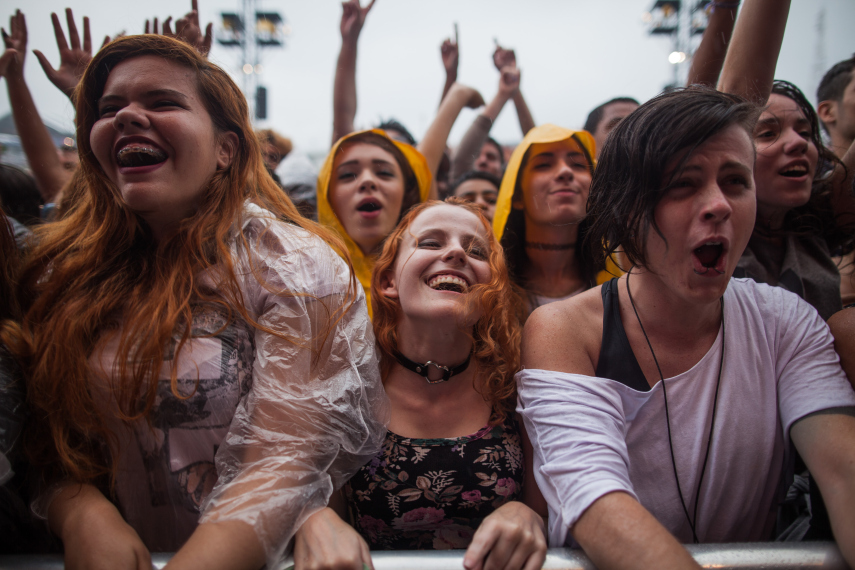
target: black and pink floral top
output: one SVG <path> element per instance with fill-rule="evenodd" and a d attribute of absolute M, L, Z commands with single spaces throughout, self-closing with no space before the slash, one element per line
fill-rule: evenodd
<path fill-rule="evenodd" d="M 510 417 L 502 424 L 492 427 L 486 426 L 473 435 L 446 439 L 410 439 L 388 432 L 381 453 L 361 468 L 345 487 L 352 523 L 373 550 L 461 549 L 468 546 L 482 520 L 506 502 L 521 499 L 524 476 L 524 464 L 519 423 Z"/>

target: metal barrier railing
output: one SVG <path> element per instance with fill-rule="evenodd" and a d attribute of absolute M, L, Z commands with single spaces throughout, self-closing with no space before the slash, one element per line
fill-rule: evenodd
<path fill-rule="evenodd" d="M 750 570 L 788 570 L 821 569 L 845 570 L 849 568 L 835 545 L 829 542 L 814 542 L 810 543 L 754 543 L 687 545 L 688 551 L 703 568 Z M 372 553 L 375 570 L 459 570 L 463 568 L 462 564 L 464 550 L 448 551 L 401 551 Z M 33 555 L 29 556 L 0 556 L 0 570 L 63 570 L 62 556 Z M 581 550 L 571 549 L 550 549 L 543 570 L 595 570 L 594 566 Z M 172 554 L 152 554 L 154 568 L 162 569 L 171 558 Z M 281 570 L 293 563 L 288 561 L 276 570 Z"/>

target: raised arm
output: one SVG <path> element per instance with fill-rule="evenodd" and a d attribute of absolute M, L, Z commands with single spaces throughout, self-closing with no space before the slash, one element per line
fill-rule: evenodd
<path fill-rule="evenodd" d="M 530 130 L 535 127 L 535 122 L 519 87 L 519 81 L 517 81 L 517 88 L 512 92 L 512 97 L 517 113 L 520 126 L 523 136 Z M 501 74 L 509 67 L 517 69 L 517 64 L 514 50 L 503 48 L 497 43 L 493 56 L 494 65 Z"/>
<path fill-rule="evenodd" d="M 759 104 L 765 104 L 771 92 L 772 84 L 783 38 L 791 0 L 747 0 L 735 25 L 735 29 L 724 62 L 724 66 L 718 85 L 718 91 L 739 95 Z"/>
<path fill-rule="evenodd" d="M 475 89 L 456 83 L 451 88 L 439 108 L 436 116 L 417 148 L 425 157 L 434 179 L 442 157 L 450 131 L 459 114 L 464 107 L 477 108 L 484 104 L 483 98 Z M 430 190 L 430 199 L 437 199 L 435 180 Z"/>
<path fill-rule="evenodd" d="M 360 4 L 360 0 L 347 0 L 341 4 L 343 9 L 340 26 L 342 44 L 335 72 L 333 99 L 333 143 L 354 130 L 354 122 L 357 109 L 356 75 L 357 46 L 360 33 L 367 15 L 374 4 L 373 0 L 363 8 Z"/>
<path fill-rule="evenodd" d="M 855 566 L 855 408 L 835 408 L 808 416 L 794 424 L 790 431 L 791 438 L 813 477 L 815 478 L 827 508 L 835 540 L 849 566 Z"/>
<path fill-rule="evenodd" d="M 493 124 L 509 99 L 514 98 L 515 104 L 519 97 L 527 120 L 532 122 L 531 127 L 533 127 L 533 121 L 526 105 L 519 92 L 520 78 L 520 71 L 516 68 L 512 50 L 497 48 L 493 62 L 508 63 L 506 67 L 500 68 L 499 87 L 496 95 L 477 117 L 462 138 L 452 157 L 450 174 L 451 180 L 455 179 L 472 168 L 488 136 Z M 497 59 L 496 55 L 501 51 L 511 54 L 510 57 L 504 56 Z M 523 120 L 520 115 L 521 125 Z"/>
<path fill-rule="evenodd" d="M 176 21 L 174 33 L 171 26 L 171 16 L 163 23 L 162 34 L 185 42 L 192 46 L 204 56 L 207 56 L 211 48 L 213 23 L 208 23 L 203 35 L 199 19 L 198 0 L 192 0 L 191 5 L 191 11 L 181 18 Z M 146 20 L 146 28 L 148 23 Z"/>
<path fill-rule="evenodd" d="M 687 85 L 698 84 L 714 87 L 718 81 L 733 31 L 739 4 L 739 0 L 712 1 L 709 7 L 711 11 L 707 27 L 704 33 L 700 44 L 693 57 L 687 80 Z"/>
<path fill-rule="evenodd" d="M 446 75 L 446 80 L 444 85 L 440 103 L 444 100 L 451 86 L 457 81 L 459 58 L 459 54 L 458 31 L 457 24 L 455 24 L 455 37 L 453 43 L 451 39 L 446 39 L 441 46 L 441 56 Z"/>
<path fill-rule="evenodd" d="M 66 16 L 69 32 L 70 48 L 67 41 L 57 14 L 52 13 L 51 17 L 60 58 L 60 64 L 58 68 L 54 69 L 45 55 L 37 50 L 33 50 L 45 73 L 51 82 L 71 99 L 83 73 L 92 56 L 90 29 L 88 16 L 83 18 L 84 31 L 82 46 L 76 26 L 72 10 L 67 7 Z M 105 37 L 104 44 L 108 43 L 111 38 Z"/>
<path fill-rule="evenodd" d="M 6 78 L 7 88 L 14 121 L 24 151 L 43 199 L 47 202 L 53 202 L 70 177 L 70 173 L 63 168 L 53 141 L 46 127 L 42 121 L 24 77 L 24 62 L 27 46 L 27 29 L 24 15 L 18 10 L 10 19 L 10 32 L 2 31 L 6 51 L 0 60 L 0 74 Z"/>

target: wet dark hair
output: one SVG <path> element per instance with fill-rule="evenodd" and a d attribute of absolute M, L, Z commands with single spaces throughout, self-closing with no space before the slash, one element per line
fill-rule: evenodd
<path fill-rule="evenodd" d="M 636 99 L 629 97 L 616 97 L 600 105 L 592 110 L 589 114 L 587 118 L 583 129 L 593 134 L 596 130 L 602 120 L 606 108 L 610 105 L 617 103 L 632 103 L 638 105 L 640 104 Z"/>
<path fill-rule="evenodd" d="M 668 187 L 694 151 L 707 140 L 733 125 L 742 127 L 750 137 L 760 111 L 757 106 L 736 95 L 722 93 L 708 87 L 693 86 L 660 95 L 642 105 L 613 130 L 602 150 L 591 185 L 587 207 L 589 225 L 584 248 L 602 264 L 607 256 L 621 248 L 633 265 L 646 265 L 644 246 L 651 227 L 664 239 L 654 219 L 654 210 Z M 668 175 L 666 169 L 671 161 L 681 153 L 685 153 L 679 165 Z"/>
<path fill-rule="evenodd" d="M 34 178 L 29 174 L 20 169 L 10 165 L 0 164 L 0 206 L 6 215 L 27 226 L 32 226 L 40 223 L 40 208 L 44 203 Z"/>
<path fill-rule="evenodd" d="M 449 194 L 451 196 L 455 195 L 457 188 L 462 184 L 470 180 L 483 180 L 493 184 L 498 192 L 501 186 L 501 179 L 493 174 L 483 171 L 471 170 L 466 172 L 456 179 L 450 187 Z"/>
<path fill-rule="evenodd" d="M 813 182 L 810 201 L 805 205 L 795 208 L 786 215 L 783 226 L 783 231 L 791 233 L 812 234 L 822 234 L 831 249 L 852 242 L 853 229 L 850 225 L 844 226 L 837 223 L 830 203 L 831 193 L 831 173 L 834 167 L 838 165 L 845 169 L 841 161 L 823 142 L 820 131 L 820 123 L 818 115 L 802 91 L 792 83 L 782 80 L 774 80 L 771 93 L 786 97 L 794 101 L 811 126 L 810 142 L 817 148 L 819 158 Z"/>
<path fill-rule="evenodd" d="M 390 118 L 383 121 L 375 128 L 386 131 L 389 130 L 395 131 L 401 134 L 407 143 L 413 146 L 416 146 L 416 140 L 405 126 L 394 118 Z"/>
<path fill-rule="evenodd" d="M 488 136 L 485 141 L 485 144 L 491 144 L 496 147 L 499 157 L 499 159 L 502 170 L 504 170 L 505 166 L 504 150 L 501 144 L 493 138 Z"/>

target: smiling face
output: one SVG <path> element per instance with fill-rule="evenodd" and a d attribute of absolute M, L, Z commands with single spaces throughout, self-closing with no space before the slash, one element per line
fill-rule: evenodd
<path fill-rule="evenodd" d="M 557 142 L 534 144 L 529 148 L 529 157 L 521 176 L 522 197 L 515 197 L 513 208 L 524 210 L 527 232 L 538 226 L 554 227 L 578 223 L 585 215 L 585 209 L 591 182 L 591 169 L 586 157 L 578 143 L 571 139 Z"/>
<path fill-rule="evenodd" d="M 696 301 L 710 301 L 721 297 L 752 232 L 755 214 L 755 195 L 753 179 L 754 149 L 748 134 L 740 125 L 733 125 L 706 141 L 692 153 L 663 194 L 654 211 L 654 219 L 666 241 L 652 227 L 647 235 L 645 251 L 649 271 L 677 296 Z M 678 155 L 671 160 L 666 169 L 666 181 L 675 168 L 679 168 L 683 155 Z"/>
<path fill-rule="evenodd" d="M 194 211 L 215 171 L 229 165 L 237 136 L 232 133 L 218 134 L 198 92 L 194 73 L 188 68 L 155 56 L 142 56 L 121 62 L 111 71 L 98 104 L 98 118 L 90 132 L 90 143 L 95 157 L 107 176 L 116 186 L 125 204 L 148 223 L 156 237 L 162 236 Z"/>
<path fill-rule="evenodd" d="M 489 256 L 490 251 L 488 230 L 478 216 L 462 207 L 444 204 L 440 204 L 426 209 L 416 217 L 403 235 L 394 264 L 382 277 L 380 291 L 384 296 L 398 300 L 401 308 L 400 320 L 457 322 L 461 305 L 466 297 L 466 291 L 474 285 L 489 282 L 491 275 Z M 469 324 L 474 324 L 476 317 Z"/>
<path fill-rule="evenodd" d="M 405 182 L 400 166 L 392 154 L 379 146 L 363 142 L 358 142 L 343 147 L 337 155 L 333 165 L 332 177 L 329 190 L 329 199 L 333 210 L 348 234 L 366 254 L 372 253 L 394 229 L 398 222 L 404 197 Z"/>
<path fill-rule="evenodd" d="M 793 100 L 782 95 L 772 94 L 767 108 L 762 114 L 755 128 L 753 137 L 757 150 L 755 179 L 757 187 L 757 205 L 758 219 L 775 227 L 781 224 L 787 212 L 793 208 L 804 205 L 809 201 L 818 159 L 818 151 L 811 139 L 812 131 L 810 123 Z"/>

